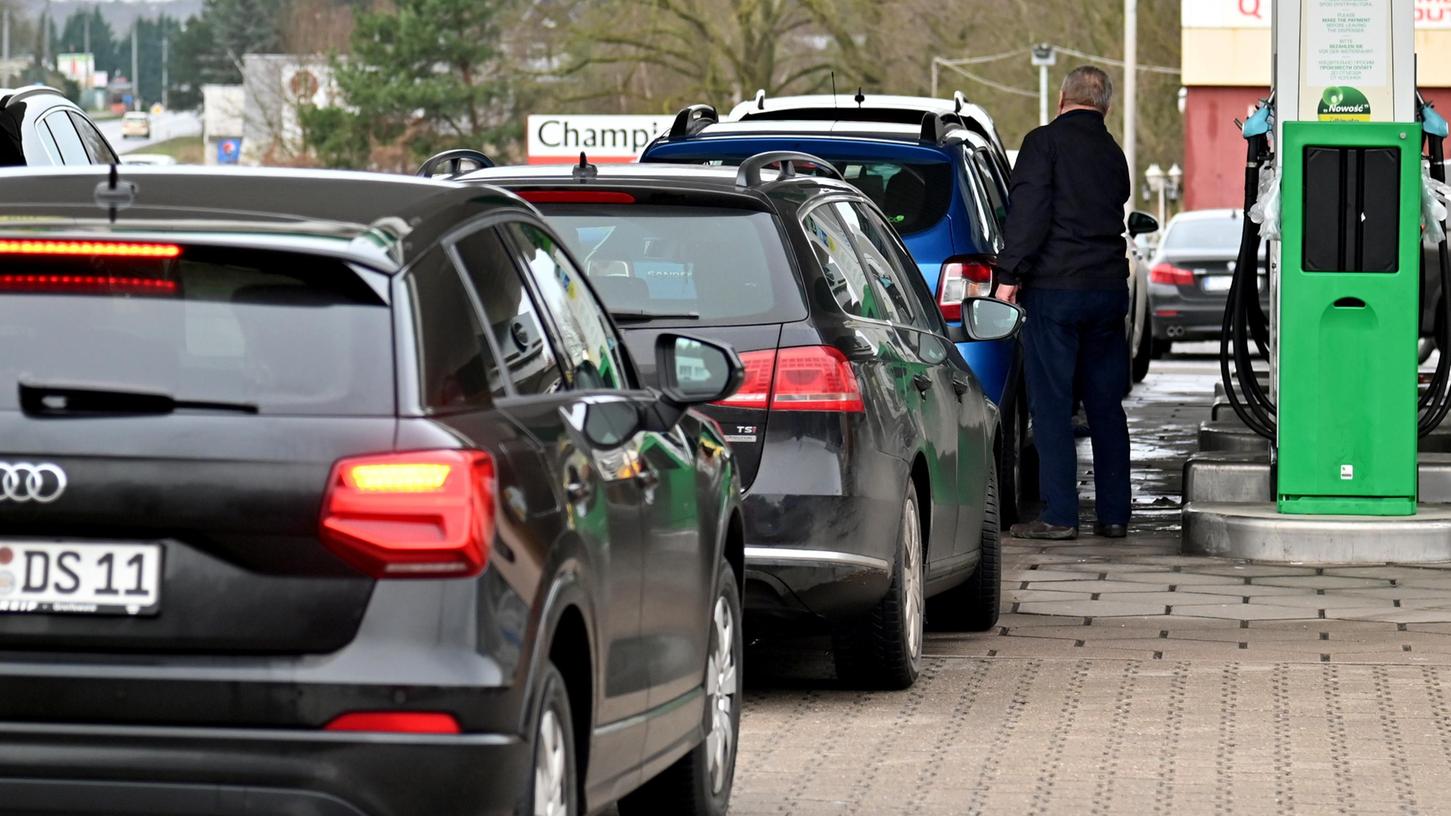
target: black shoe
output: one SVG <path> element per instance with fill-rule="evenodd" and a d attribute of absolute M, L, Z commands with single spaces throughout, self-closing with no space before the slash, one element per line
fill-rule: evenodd
<path fill-rule="evenodd" d="M 1042 521 L 1034 521 L 1027 523 L 1015 524 L 1010 529 L 1010 534 L 1018 538 L 1038 540 L 1072 540 L 1077 538 L 1079 529 L 1075 526 L 1063 526 L 1050 524 Z"/>
<path fill-rule="evenodd" d="M 1100 537 L 1115 539 L 1127 538 L 1127 524 L 1112 524 L 1096 523 L 1094 526 L 1094 535 Z"/>

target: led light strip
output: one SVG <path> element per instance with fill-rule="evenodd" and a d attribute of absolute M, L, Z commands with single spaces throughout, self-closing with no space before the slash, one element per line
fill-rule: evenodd
<path fill-rule="evenodd" d="M 19 289 L 119 289 L 171 293 L 177 291 L 177 283 L 171 280 L 130 277 L 80 275 L 16 274 L 0 274 L 0 289 L 14 290 Z"/>
<path fill-rule="evenodd" d="M 172 244 L 145 244 L 112 242 L 32 240 L 0 240 L 0 254 L 26 255 L 151 258 L 169 259 L 179 257 L 183 251 L 180 246 Z"/>

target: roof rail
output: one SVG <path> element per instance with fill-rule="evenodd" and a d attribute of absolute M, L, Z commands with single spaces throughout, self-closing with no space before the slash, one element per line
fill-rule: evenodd
<path fill-rule="evenodd" d="M 744 187 L 758 187 L 762 184 L 761 171 L 771 164 L 781 163 L 781 170 L 777 180 L 797 177 L 796 162 L 810 163 L 829 171 L 830 176 L 843 181 L 841 173 L 825 159 L 802 152 L 792 151 L 769 151 L 754 155 L 741 162 L 736 179 L 736 185 Z"/>
<path fill-rule="evenodd" d="M 444 151 L 433 155 L 422 164 L 415 175 L 426 178 L 438 178 L 453 179 L 477 170 L 495 167 L 496 163 L 487 155 L 477 150 L 466 148 L 459 148 Z"/>
<path fill-rule="evenodd" d="M 920 140 L 929 144 L 940 145 L 944 142 L 948 131 L 954 128 L 968 128 L 967 122 L 962 116 L 956 113 L 946 113 L 928 112 L 923 115 L 921 127 Z"/>
<path fill-rule="evenodd" d="M 694 104 L 686 107 L 679 111 L 674 120 L 668 135 L 669 139 L 683 138 L 693 135 L 700 130 L 709 125 L 718 123 L 719 117 L 715 108 L 707 104 Z"/>
<path fill-rule="evenodd" d="M 766 92 L 764 88 L 757 90 L 754 100 L 754 105 L 757 110 L 766 110 Z"/>
<path fill-rule="evenodd" d="M 36 83 L 12 89 L 12 93 L 5 97 L 0 102 L 6 105 L 16 102 L 28 97 L 43 93 L 47 93 L 57 95 L 64 97 L 62 92 L 54 88 L 41 84 Z"/>
<path fill-rule="evenodd" d="M 961 90 L 954 91 L 954 112 L 959 114 L 963 111 L 961 110 L 970 102 L 966 96 Z"/>

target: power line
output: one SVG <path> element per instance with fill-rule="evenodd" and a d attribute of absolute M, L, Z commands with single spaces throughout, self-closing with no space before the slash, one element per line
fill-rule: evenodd
<path fill-rule="evenodd" d="M 1112 65 L 1121 68 L 1126 65 L 1123 61 L 1099 55 L 1095 55 L 1069 48 L 1055 45 L 1055 49 L 1069 55 L 1096 62 Z M 1141 71 L 1173 75 L 1178 75 L 1182 73 L 1180 69 L 1164 66 L 1152 65 L 1140 63 L 1137 68 Z"/>
<path fill-rule="evenodd" d="M 1021 48 L 988 56 L 956 59 L 950 59 L 938 58 L 939 63 L 950 66 L 955 66 L 979 64 L 994 62 L 1012 58 L 1020 58 L 1022 54 Z"/>
<path fill-rule="evenodd" d="M 940 64 L 978 83 L 1003 92 L 1034 99 L 1038 98 L 1038 93 L 1003 84 L 970 72 L 956 64 L 942 60 Z M 1019 57 L 1022 52 L 1018 52 Z"/>

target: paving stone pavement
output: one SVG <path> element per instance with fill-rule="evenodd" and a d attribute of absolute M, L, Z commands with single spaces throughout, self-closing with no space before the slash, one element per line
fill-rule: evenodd
<path fill-rule="evenodd" d="M 833 677 L 826 644 L 819 639 L 755 642 L 748 652 L 740 762 L 731 812 L 734 816 L 1045 814 L 1451 814 L 1451 564 L 1431 567 L 1268 565 L 1178 555 L 1179 479 L 1199 421 L 1206 419 L 1217 373 L 1208 357 L 1160 362 L 1128 401 L 1135 458 L 1135 525 L 1128 540 L 1085 539 L 1063 543 L 1006 541 L 1003 613 L 998 629 L 982 634 L 932 633 L 922 678 L 907 692 L 864 692 L 843 687 Z M 1091 474 L 1085 470 L 1083 492 L 1091 495 Z"/>

